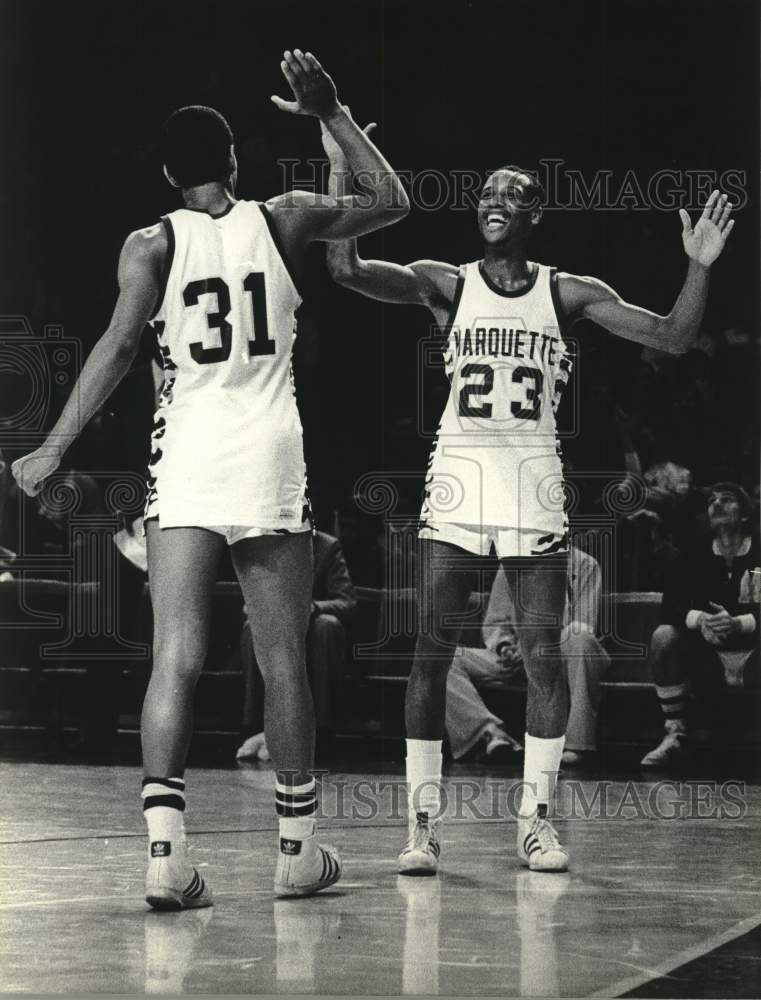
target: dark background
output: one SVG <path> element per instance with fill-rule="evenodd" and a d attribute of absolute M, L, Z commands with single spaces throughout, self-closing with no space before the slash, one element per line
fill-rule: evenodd
<path fill-rule="evenodd" d="M 701 468 L 707 446 L 702 428 L 678 441 L 643 444 L 645 462 L 667 457 L 689 464 L 703 482 L 724 468 L 714 451 L 727 448 L 737 476 L 751 489 L 757 479 L 757 438 L 738 443 L 756 421 L 759 251 L 758 172 L 758 0 L 663 2 L 624 0 L 520 3 L 450 2 L 327 4 L 293 2 L 49 3 L 36 0 L 0 4 L 0 44 L 3 72 L 0 217 L 3 244 L 1 313 L 28 315 L 36 335 L 52 322 L 90 348 L 108 322 L 116 291 L 116 260 L 125 235 L 179 206 L 179 196 L 163 179 L 156 145 L 162 121 L 177 105 L 207 103 L 226 114 L 237 137 L 240 197 L 265 199 L 283 190 L 285 175 L 277 160 L 319 158 L 321 151 L 317 122 L 280 113 L 268 99 L 273 92 L 288 96 L 278 65 L 283 47 L 312 49 L 329 70 L 358 121 L 378 120 L 377 142 L 398 170 L 486 171 L 509 161 L 534 166 L 542 158 L 560 158 L 591 182 L 597 170 L 612 170 L 615 188 L 632 168 L 643 186 L 657 169 L 745 171 L 748 193 L 726 252 L 715 267 L 704 330 L 719 347 L 716 411 L 733 411 Z M 430 324 L 424 309 L 379 306 L 338 289 L 327 280 L 322 247 L 310 250 L 305 331 L 298 367 L 311 483 L 320 511 L 349 506 L 356 477 L 374 469 L 410 469 L 421 475 L 404 494 L 402 507 L 414 511 L 430 442 L 415 431 L 418 387 L 418 342 Z M 532 255 L 565 270 L 600 276 L 633 302 L 667 313 L 678 292 L 685 269 L 677 212 L 628 210 L 547 211 Z M 578 467 L 620 468 L 620 449 L 610 427 L 616 402 L 629 409 L 640 392 L 639 349 L 582 323 L 574 330 L 580 339 L 581 433 L 565 447 Z M 361 253 L 405 262 L 426 257 L 460 263 L 481 255 L 472 211 L 414 209 L 407 221 L 361 242 Z M 112 400 L 114 446 L 105 449 L 113 465 L 140 466 L 151 417 L 132 377 Z M 738 365 L 727 352 L 724 331 L 738 327 L 749 346 Z M 663 414 L 670 404 L 667 380 L 651 403 Z M 434 389 L 427 404 L 435 410 L 442 401 Z"/>

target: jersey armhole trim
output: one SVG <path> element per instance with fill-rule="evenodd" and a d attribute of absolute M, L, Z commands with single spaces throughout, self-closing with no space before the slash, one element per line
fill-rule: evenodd
<path fill-rule="evenodd" d="M 271 214 L 264 204 L 256 202 L 263 216 L 276 249 L 299 297 L 303 300 L 303 295 L 299 283 L 296 279 L 294 269 L 286 253 L 280 236 L 278 232 Z"/>
<path fill-rule="evenodd" d="M 451 330 L 458 311 L 463 292 L 466 275 L 465 268 L 460 266 L 454 296 L 447 318 L 447 322 L 440 330 L 444 335 L 448 335 Z"/>
<path fill-rule="evenodd" d="M 162 216 L 160 220 L 164 227 L 167 240 L 167 249 L 161 273 L 159 295 L 158 294 L 156 305 L 150 318 L 150 323 L 157 316 L 163 305 L 169 276 L 174 258 L 176 245 L 174 229 L 171 221 L 168 216 Z"/>
<path fill-rule="evenodd" d="M 581 313 L 577 311 L 568 315 L 564 312 L 559 293 L 557 267 L 550 267 L 550 291 L 553 304 L 558 322 L 558 328 L 564 340 L 567 333 L 569 333 L 572 326 L 582 318 Z"/>

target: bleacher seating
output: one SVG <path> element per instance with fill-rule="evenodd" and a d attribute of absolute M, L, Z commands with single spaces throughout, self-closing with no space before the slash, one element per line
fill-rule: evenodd
<path fill-rule="evenodd" d="M 97 585 L 71 585 L 32 580 L 0 581 L 0 739 L 9 739 L 20 730 L 44 731 L 76 730 L 83 724 L 87 670 L 111 670 L 114 683 L 108 687 L 119 707 L 120 729 L 135 732 L 150 671 L 149 645 L 152 626 L 150 595 L 146 584 L 138 613 L 137 643 L 123 649 L 92 627 Z M 345 727 L 347 735 L 382 733 L 386 738 L 399 738 L 403 732 L 403 696 L 415 640 L 415 592 L 359 588 L 359 610 L 352 628 L 346 683 L 351 686 L 351 716 Z M 601 715 L 603 743 L 650 743 L 662 724 L 649 680 L 646 652 L 649 637 L 658 620 L 660 593 L 612 594 L 604 598 L 605 644 L 613 658 L 604 682 Z M 241 593 L 236 583 L 219 582 L 215 591 L 209 652 L 199 683 L 196 701 L 196 732 L 236 734 L 239 730 L 243 685 L 237 647 L 243 620 Z M 494 697 L 494 706 L 518 735 L 522 732 L 526 693 L 518 689 Z M 474 594 L 464 618 L 463 643 L 479 646 L 481 617 L 486 595 Z"/>

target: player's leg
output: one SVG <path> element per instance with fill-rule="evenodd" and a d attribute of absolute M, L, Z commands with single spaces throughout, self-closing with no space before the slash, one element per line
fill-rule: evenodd
<path fill-rule="evenodd" d="M 307 677 L 305 648 L 312 598 L 312 540 L 310 532 L 245 538 L 232 545 L 233 562 L 247 606 L 255 656 L 265 682 L 264 729 L 268 749 L 275 766 L 277 812 L 279 816 L 280 849 L 274 887 L 279 895 L 308 895 L 334 883 L 340 876 L 340 863 L 334 849 L 319 847 L 315 835 L 316 791 L 313 773 L 315 730 L 313 701 Z"/>
<path fill-rule="evenodd" d="M 503 563 L 511 589 L 527 679 L 527 699 L 523 786 L 518 825 L 518 856 L 534 870 L 561 871 L 568 867 L 568 853 L 559 845 L 556 833 L 546 818 L 552 801 L 563 749 L 569 701 L 560 648 L 560 636 L 567 589 L 567 555 L 553 555 L 520 560 L 506 559 Z"/>
<path fill-rule="evenodd" d="M 203 881 L 188 860 L 183 819 L 185 800 L 184 770 L 192 731 L 193 700 L 196 683 L 206 655 L 213 589 L 224 540 L 221 535 L 201 528 L 160 529 L 157 520 L 146 523 L 149 574 L 154 620 L 153 667 L 140 721 L 144 768 L 143 803 L 149 831 L 150 853 L 145 895 L 150 905 L 160 909 L 178 909 L 210 905 L 211 897 Z"/>
<path fill-rule="evenodd" d="M 676 764 L 684 757 L 687 749 L 689 680 L 691 671 L 702 666 L 710 671 L 722 673 L 715 650 L 706 643 L 699 634 L 686 634 L 667 624 L 661 624 L 655 629 L 650 642 L 650 655 L 651 673 L 664 721 L 664 735 L 660 743 L 641 759 L 642 767 L 662 768 Z"/>
<path fill-rule="evenodd" d="M 236 758 L 242 760 L 253 759 L 270 760 L 264 735 L 264 682 L 254 654 L 251 630 L 247 616 L 245 616 L 239 642 L 239 657 L 244 680 L 242 731 L 243 742 L 236 752 Z"/>
<path fill-rule="evenodd" d="M 441 811 L 440 789 L 442 764 L 442 745 L 445 728 L 447 676 L 460 635 L 460 624 L 457 619 L 466 609 L 468 599 L 478 580 L 477 557 L 452 545 L 421 538 L 419 545 L 418 573 L 418 635 L 405 700 L 406 740 L 406 769 L 409 799 L 408 814 L 409 842 L 399 856 L 399 871 L 403 874 L 433 874 L 437 870 L 439 849 L 435 825 Z"/>

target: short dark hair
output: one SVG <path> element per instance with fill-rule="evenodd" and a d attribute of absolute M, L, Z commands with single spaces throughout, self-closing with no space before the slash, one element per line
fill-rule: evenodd
<path fill-rule="evenodd" d="M 740 484 L 729 481 L 721 481 L 714 484 L 711 488 L 709 496 L 715 494 L 725 492 L 734 496 L 740 509 L 741 518 L 746 521 L 751 517 L 753 509 L 751 500 L 747 492 Z"/>
<path fill-rule="evenodd" d="M 164 124 L 162 139 L 163 161 L 169 174 L 178 185 L 184 188 L 227 179 L 231 172 L 230 148 L 233 142 L 233 133 L 226 119 L 217 111 L 209 107 L 194 105 L 180 108 L 171 114 Z"/>
<path fill-rule="evenodd" d="M 541 182 L 536 171 L 513 164 L 507 164 L 499 167 L 489 175 L 507 171 L 525 176 L 529 179 L 529 183 L 525 188 L 527 198 L 532 208 L 540 207 L 544 205 L 546 194 L 544 187 Z"/>

